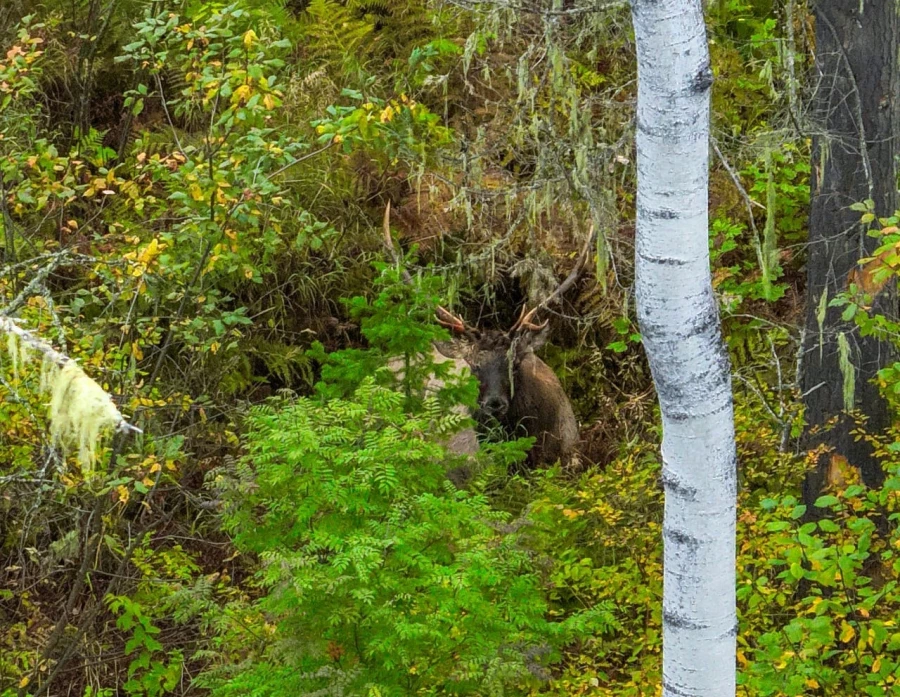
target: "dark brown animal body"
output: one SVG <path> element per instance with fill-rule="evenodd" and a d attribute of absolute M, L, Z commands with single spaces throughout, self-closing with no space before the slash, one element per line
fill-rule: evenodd
<path fill-rule="evenodd" d="M 524 430 L 525 434 L 536 439 L 529 456 L 529 463 L 536 465 L 559 461 L 569 466 L 579 439 L 578 424 L 570 402 L 557 376 L 540 358 L 530 351 L 519 363 L 514 372 L 516 387 L 510 407 L 508 421 L 509 426 Z"/>

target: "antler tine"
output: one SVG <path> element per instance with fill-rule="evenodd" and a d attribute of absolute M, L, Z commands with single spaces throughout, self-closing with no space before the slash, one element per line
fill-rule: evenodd
<path fill-rule="evenodd" d="M 436 318 L 439 324 L 449 328 L 458 333 L 466 333 L 473 332 L 474 328 L 470 327 L 464 320 L 448 311 L 442 306 L 436 307 Z"/>
<path fill-rule="evenodd" d="M 537 326 L 530 321 L 536 313 L 560 297 L 573 285 L 580 275 L 589 257 L 590 249 L 596 234 L 595 228 L 592 221 L 587 239 L 580 253 L 575 266 L 563 282 L 546 298 L 528 312 L 524 306 L 519 318 L 510 330 L 510 334 L 524 328 L 534 331 L 540 330 L 547 326 L 549 319 Z"/>
<path fill-rule="evenodd" d="M 539 331 L 545 328 L 549 323 L 549 318 L 540 324 L 534 324 L 531 320 L 540 308 L 540 306 L 536 306 L 529 311 L 524 306 L 522 309 L 519 317 L 511 329 L 509 333 L 512 333 L 520 329 L 527 329 L 533 331 Z"/>
<path fill-rule="evenodd" d="M 531 317 L 537 312 L 537 308 L 535 308 L 525 316 L 520 323 L 520 327 L 534 331 L 539 331 L 545 328 L 549 323 L 549 319 L 538 325 L 531 322 Z"/>

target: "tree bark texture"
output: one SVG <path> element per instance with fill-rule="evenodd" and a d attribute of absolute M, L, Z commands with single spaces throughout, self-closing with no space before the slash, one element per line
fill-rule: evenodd
<path fill-rule="evenodd" d="M 722 341 L 718 310 L 711 282 L 708 246 L 708 176 L 711 67 L 700 0 L 631 0 L 638 56 L 636 293 L 639 324 L 661 406 L 663 430 L 662 476 L 665 489 L 663 627 L 663 697 L 727 697 L 735 695 L 736 618 L 735 583 L 736 456 L 729 357 Z"/>
<path fill-rule="evenodd" d="M 860 213 L 849 209 L 850 204 L 873 199 L 878 217 L 891 216 L 897 208 L 897 107 L 900 102 L 898 78 L 898 5 L 893 1 L 853 3 L 845 0 L 819 0 L 814 7 L 816 22 L 816 86 L 812 113 L 814 126 L 809 233 L 807 304 L 801 380 L 807 427 L 802 445 L 810 450 L 824 444 L 860 469 L 864 482 L 876 487 L 884 477 L 869 444 L 852 436 L 853 421 L 844 414 L 844 393 L 838 339 L 843 332 L 850 346 L 850 361 L 855 369 L 855 408 L 867 416 L 867 431 L 881 431 L 890 423 L 887 404 L 872 381 L 878 370 L 892 362 L 893 354 L 888 345 L 871 337 L 860 337 L 851 324 L 840 320 L 842 308 L 828 308 L 820 328 L 822 295 L 826 294 L 826 303 L 848 288 L 848 275 L 862 257 L 870 256 L 878 243 L 860 222 Z M 821 456 L 816 470 L 807 474 L 803 496 L 810 506 L 822 491 L 830 456 Z M 879 293 L 872 312 L 896 316 L 896 290 L 893 284 Z"/>

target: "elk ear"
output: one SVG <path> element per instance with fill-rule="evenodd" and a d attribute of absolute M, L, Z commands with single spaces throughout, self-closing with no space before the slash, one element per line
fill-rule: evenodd
<path fill-rule="evenodd" d="M 519 333 L 519 339 L 517 345 L 517 351 L 520 355 L 532 351 L 537 351 L 544 345 L 549 337 L 549 330 L 546 325 L 540 329 L 536 330 L 529 329 Z"/>

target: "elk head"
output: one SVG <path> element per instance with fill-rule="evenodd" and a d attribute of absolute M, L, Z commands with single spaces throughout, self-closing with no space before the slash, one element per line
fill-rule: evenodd
<path fill-rule="evenodd" d="M 451 330 L 455 338 L 449 342 L 437 342 L 436 347 L 439 352 L 448 357 L 464 359 L 479 383 L 479 408 L 477 416 L 484 422 L 493 419 L 506 424 L 516 391 L 518 368 L 525 357 L 541 347 L 547 339 L 547 320 L 539 325 L 532 322 L 535 310 L 526 313 L 524 309 L 516 323 L 508 331 L 496 330 L 478 330 L 440 306 L 436 313 L 438 322 Z"/>
<path fill-rule="evenodd" d="M 509 331 L 478 331 L 440 307 L 437 320 L 452 329 L 456 337 L 453 341 L 436 344 L 435 348 L 446 355 L 464 359 L 479 382 L 479 404 L 475 418 L 484 425 L 497 421 L 511 437 L 530 436 L 536 441 L 528 457 L 528 465 L 551 464 L 559 460 L 568 465 L 578 440 L 578 425 L 570 402 L 555 373 L 533 352 L 545 342 L 547 322 L 537 324 L 532 320 L 538 308 L 523 313 Z"/>

